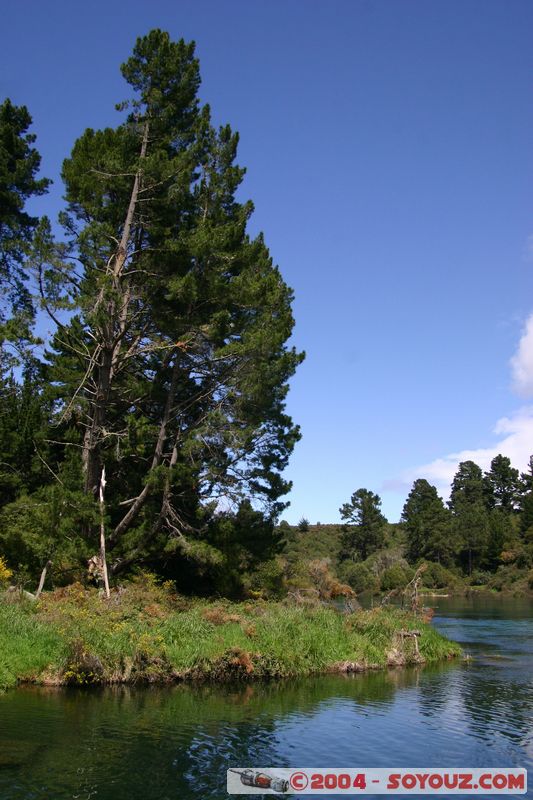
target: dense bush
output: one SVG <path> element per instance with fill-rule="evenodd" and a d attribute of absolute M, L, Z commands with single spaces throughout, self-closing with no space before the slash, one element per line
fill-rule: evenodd
<path fill-rule="evenodd" d="M 517 590 L 529 588 L 529 577 L 533 571 L 528 572 L 526 569 L 520 569 L 515 563 L 500 566 L 497 570 L 496 573 L 492 575 L 488 585 L 489 588 L 497 591 L 508 590 Z"/>
<path fill-rule="evenodd" d="M 249 575 L 244 576 L 243 585 L 246 594 L 258 596 L 259 595 L 269 598 L 279 598 L 285 593 L 284 568 L 284 564 L 282 560 L 278 558 L 270 560 L 259 565 L 255 571 Z"/>
<path fill-rule="evenodd" d="M 525 545 L 517 548 L 516 560 L 515 562 L 517 567 L 522 568 L 528 568 L 533 566 L 533 551 L 530 543 Z"/>
<path fill-rule="evenodd" d="M 423 582 L 426 587 L 432 589 L 450 588 L 458 584 L 458 579 L 455 574 L 438 563 L 434 562 L 427 562 L 427 567 L 423 574 Z"/>
<path fill-rule="evenodd" d="M 470 577 L 470 584 L 476 586 L 481 586 L 487 584 L 491 578 L 492 578 L 493 574 L 489 572 L 481 570 L 475 570 Z"/>
<path fill-rule="evenodd" d="M 381 577 L 381 589 L 384 591 L 390 591 L 396 589 L 404 588 L 413 577 L 413 572 L 412 568 L 406 567 L 397 564 L 390 567 L 384 571 Z"/>
<path fill-rule="evenodd" d="M 367 565 L 362 563 L 356 563 L 349 561 L 344 561 L 338 569 L 340 579 L 344 581 L 357 593 L 368 591 L 375 592 L 379 590 L 379 581 L 377 577 Z"/>
<path fill-rule="evenodd" d="M 403 548 L 397 546 L 395 547 L 387 548 L 379 551 L 373 554 L 364 562 L 372 571 L 375 575 L 380 575 L 391 567 L 399 566 L 404 569 L 410 569 L 408 562 L 404 559 Z"/>

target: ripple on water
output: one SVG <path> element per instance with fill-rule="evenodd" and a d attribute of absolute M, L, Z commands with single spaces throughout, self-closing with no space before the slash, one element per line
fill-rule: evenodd
<path fill-rule="evenodd" d="M 434 624 L 451 637 L 461 640 L 474 659 L 469 663 L 446 664 L 420 670 L 395 670 L 367 675 L 333 676 L 259 686 L 228 688 L 110 689 L 101 692 L 25 689 L 0 696 L 0 797 L 4 800 L 58 800 L 90 798 L 97 800 L 221 800 L 225 795 L 225 776 L 228 766 L 256 765 L 303 766 L 533 766 L 533 617 L 526 618 L 524 606 L 499 607 L 492 618 L 478 605 L 467 602 L 462 617 L 459 599 L 454 598 L 448 615 L 443 601 Z"/>

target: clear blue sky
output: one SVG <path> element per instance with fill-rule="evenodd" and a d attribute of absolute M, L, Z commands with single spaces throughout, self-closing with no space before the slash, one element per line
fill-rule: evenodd
<path fill-rule="evenodd" d="M 452 457 L 439 472 L 433 461 L 464 450 L 480 451 L 480 461 L 505 448 L 519 460 L 533 450 L 533 430 L 527 376 L 520 397 L 512 389 L 511 361 L 533 308 L 533 263 L 527 240 L 533 233 L 533 4 L 528 0 L 147 0 L 75 2 L 3 0 L 0 39 L 0 94 L 30 107 L 45 173 L 56 181 L 45 208 L 52 214 L 61 207 L 60 164 L 83 129 L 117 123 L 114 104 L 128 94 L 117 67 L 130 54 L 135 38 L 155 26 L 196 42 L 203 78 L 202 99 L 211 103 L 216 121 L 229 123 L 241 133 L 240 163 L 248 168 L 243 193 L 255 202 L 254 230 L 263 230 L 274 257 L 295 293 L 295 344 L 308 354 L 292 384 L 288 408 L 304 432 L 287 473 L 295 484 L 285 518 L 336 521 L 339 507 L 361 485 L 381 493 L 388 518 L 397 519 L 411 478 L 420 473 L 436 475 L 444 492 Z M 523 337 L 521 356 L 527 372 L 532 363 L 529 338 Z M 509 418 L 496 434 L 493 427 L 502 416 Z"/>

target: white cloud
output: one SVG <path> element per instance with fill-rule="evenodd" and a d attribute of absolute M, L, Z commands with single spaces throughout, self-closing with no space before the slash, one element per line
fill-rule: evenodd
<path fill-rule="evenodd" d="M 418 478 L 426 478 L 429 482 L 434 484 L 442 491 L 447 493 L 460 461 L 472 460 L 484 470 L 488 470 L 492 459 L 499 454 L 509 457 L 514 466 L 525 472 L 530 456 L 533 452 L 533 407 L 524 407 L 516 412 L 511 416 L 500 419 L 497 423 L 493 431 L 499 438 L 492 446 L 484 448 L 468 449 L 439 458 L 431 462 L 406 471 L 402 477 L 405 482 L 411 483 Z"/>
<path fill-rule="evenodd" d="M 388 481 L 382 486 L 386 490 L 394 490 L 396 484 L 411 484 L 416 478 L 425 478 L 438 487 L 446 496 L 460 461 L 472 460 L 484 470 L 488 469 L 493 458 L 499 454 L 509 457 L 513 465 L 524 472 L 533 452 L 533 406 L 525 406 L 508 416 L 501 418 L 496 424 L 493 431 L 497 438 L 493 445 L 483 448 L 467 449 L 438 458 L 433 461 L 405 471 L 398 480 Z M 513 381 L 513 388 L 517 394 L 523 397 L 533 397 L 533 313 L 526 322 L 516 353 L 510 361 Z"/>
<path fill-rule="evenodd" d="M 513 388 L 520 396 L 527 397 L 533 397 L 533 313 L 527 320 L 517 351 L 511 360 L 511 365 L 513 381 Z"/>

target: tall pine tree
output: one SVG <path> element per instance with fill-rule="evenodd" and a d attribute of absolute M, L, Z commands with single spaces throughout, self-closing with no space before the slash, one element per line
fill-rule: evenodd
<path fill-rule="evenodd" d="M 26 203 L 29 199 L 45 193 L 50 182 L 45 178 L 37 178 L 41 160 L 39 153 L 33 145 L 36 134 L 28 133 L 32 120 L 26 106 L 17 107 L 7 98 L 0 106 L 0 346 L 8 341 L 11 345 L 10 352 L 16 351 L 29 339 L 34 310 L 28 283 L 27 261 L 33 235 L 38 219 L 27 212 Z M 6 366 L 7 353 L 4 349 L 4 371 Z"/>
<path fill-rule="evenodd" d="M 509 458 L 499 454 L 491 461 L 490 470 L 485 473 L 484 480 L 486 499 L 487 504 L 489 508 L 497 508 L 505 512 L 511 513 L 517 509 L 519 504 L 521 489 L 520 475 L 518 470 L 512 467 Z"/>
<path fill-rule="evenodd" d="M 211 516 L 222 507 L 237 509 L 247 497 L 261 503 L 267 516 L 275 516 L 284 505 L 279 499 L 290 488 L 280 475 L 300 433 L 285 412 L 286 383 L 303 357 L 285 344 L 292 331 L 291 293 L 272 261 L 262 236 L 251 239 L 246 228 L 254 206 L 234 198 L 245 171 L 235 164 L 238 136 L 227 126 L 213 128 L 209 108 L 198 103 L 199 67 L 192 43 L 172 42 L 167 34 L 156 29 L 137 41 L 132 56 L 121 68 L 133 91 L 126 120 L 115 129 L 85 131 L 62 168 L 68 206 L 62 217 L 70 255 L 82 268 L 70 271 L 44 236 L 40 255 L 44 300 L 52 314 L 55 303 L 69 301 L 75 312 L 68 324 L 59 324 L 50 355 L 49 379 L 55 398 L 57 431 L 69 441 L 76 436 L 80 447 L 80 479 L 87 494 L 94 497 L 104 465 L 108 478 L 106 503 L 115 568 L 153 557 L 208 558 L 211 546 L 205 536 Z"/>
<path fill-rule="evenodd" d="M 341 558 L 354 560 L 365 560 L 369 555 L 383 547 L 385 538 L 385 529 L 388 522 L 381 512 L 381 497 L 367 489 L 361 488 L 353 493 L 349 502 L 344 504 L 340 509 L 341 518 L 349 524 L 344 527 L 341 544 Z"/>
<path fill-rule="evenodd" d="M 414 483 L 403 509 L 402 518 L 406 532 L 407 544 L 407 555 L 410 561 L 416 561 L 423 558 L 447 565 L 451 563 L 456 552 L 456 545 L 452 532 L 450 512 L 446 509 L 442 500 L 438 494 L 437 489 L 424 479 L 418 479 Z"/>
<path fill-rule="evenodd" d="M 462 505 L 466 504 L 485 503 L 485 488 L 482 470 L 475 462 L 468 460 L 469 461 L 460 462 L 452 483 L 449 506 L 453 512 L 457 512 Z"/>

